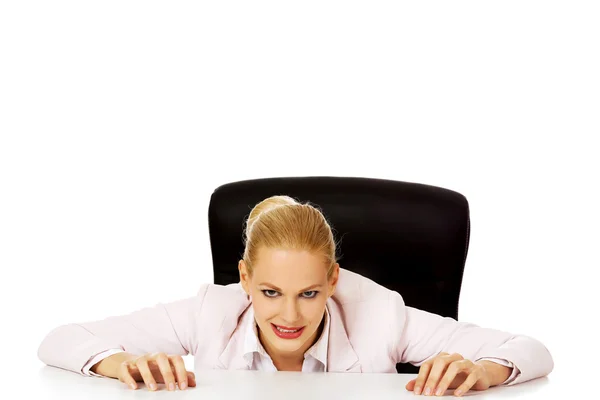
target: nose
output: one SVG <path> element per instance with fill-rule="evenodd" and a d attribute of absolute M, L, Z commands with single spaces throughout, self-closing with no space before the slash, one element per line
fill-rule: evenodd
<path fill-rule="evenodd" d="M 298 321 L 300 316 L 297 300 L 292 298 L 284 300 L 281 312 L 281 316 L 282 318 L 288 326 L 292 327 L 294 323 Z"/>

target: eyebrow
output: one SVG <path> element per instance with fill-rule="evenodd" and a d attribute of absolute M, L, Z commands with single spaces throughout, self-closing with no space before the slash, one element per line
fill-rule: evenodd
<path fill-rule="evenodd" d="M 270 287 L 275 290 L 279 292 L 282 292 L 282 290 L 276 286 L 267 282 L 262 282 L 264 283 L 260 283 L 259 286 L 266 286 Z M 299 291 L 301 293 L 308 291 L 312 289 L 318 288 L 324 286 L 320 284 L 316 284 L 308 287 Z"/>

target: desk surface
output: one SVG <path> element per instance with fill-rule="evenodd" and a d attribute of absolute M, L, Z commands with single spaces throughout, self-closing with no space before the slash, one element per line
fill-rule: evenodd
<path fill-rule="evenodd" d="M 142 398 L 197 399 L 208 400 L 213 399 L 276 400 L 339 399 L 384 399 L 420 398 L 405 389 L 406 383 L 417 375 L 409 374 L 358 374 L 282 372 L 270 373 L 251 371 L 206 371 L 201 374 L 197 373 L 197 387 L 173 392 L 166 391 L 163 385 L 159 385 L 159 391 L 149 392 L 143 384 L 138 390 L 131 390 L 118 380 L 98 377 L 85 377 L 58 368 L 43 366 L 33 380 L 34 393 L 30 393 L 34 398 L 55 399 L 123 399 Z M 481 392 L 470 391 L 463 397 L 487 399 L 547 399 L 556 394 L 554 384 L 548 376 L 510 387 L 497 387 Z M 444 398 L 455 399 L 451 391 L 447 391 Z"/>

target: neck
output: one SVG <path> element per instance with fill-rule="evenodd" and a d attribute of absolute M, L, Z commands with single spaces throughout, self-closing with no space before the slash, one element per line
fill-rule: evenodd
<path fill-rule="evenodd" d="M 269 355 L 278 371 L 301 371 L 303 365 L 305 352 L 313 346 L 321 335 L 324 328 L 325 317 L 324 316 L 319 326 L 319 327 L 310 339 L 300 348 L 294 352 L 282 353 L 273 348 L 269 342 L 263 336 L 262 331 L 258 328 L 258 336 L 260 341 L 268 355 Z"/>

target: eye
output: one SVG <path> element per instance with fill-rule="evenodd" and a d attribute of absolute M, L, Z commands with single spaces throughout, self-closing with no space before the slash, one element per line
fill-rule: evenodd
<path fill-rule="evenodd" d="M 318 293 L 318 291 L 307 291 L 302 294 L 302 295 L 304 298 L 308 298 L 308 299 L 316 297 L 316 296 Z"/>
<path fill-rule="evenodd" d="M 278 292 L 274 290 L 261 290 L 265 296 L 269 298 L 273 298 L 277 296 L 278 294 Z"/>

